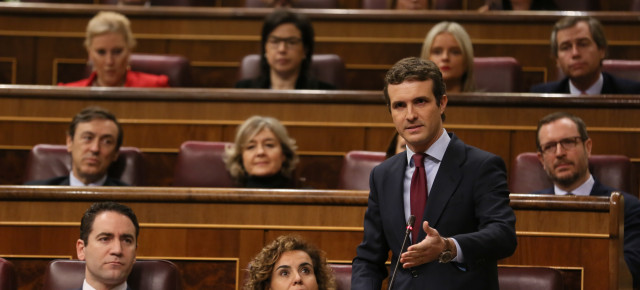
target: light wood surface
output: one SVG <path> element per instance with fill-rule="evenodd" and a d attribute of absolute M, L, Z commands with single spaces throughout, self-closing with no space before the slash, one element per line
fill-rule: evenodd
<path fill-rule="evenodd" d="M 141 226 L 138 256 L 181 260 L 186 265 L 201 260 L 210 260 L 208 266 L 216 265 L 228 269 L 229 266 L 215 264 L 232 262 L 231 267 L 243 268 L 264 245 L 280 234 L 296 233 L 323 249 L 331 262 L 349 263 L 355 255 L 355 249 L 362 239 L 362 223 L 368 195 L 366 191 L 208 189 L 139 187 L 99 188 L 0 186 L 0 235 L 11 239 L 0 239 L 0 256 L 13 257 L 28 265 L 28 257 L 52 258 L 59 257 L 75 257 L 74 243 L 78 236 L 79 219 L 88 206 L 94 201 L 113 200 L 129 205 L 136 213 Z M 622 204 L 617 194 L 610 199 L 603 197 L 565 197 L 511 194 L 511 203 L 517 218 L 518 247 L 514 255 L 498 263 L 505 266 L 551 266 L 563 271 L 568 289 L 622 289 L 631 284 L 622 256 Z M 202 279 L 207 279 L 207 273 L 192 274 L 188 283 L 196 284 Z"/>

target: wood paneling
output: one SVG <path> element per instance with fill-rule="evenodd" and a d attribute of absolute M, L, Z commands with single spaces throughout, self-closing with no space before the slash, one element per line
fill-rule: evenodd
<path fill-rule="evenodd" d="M 62 144 L 70 118 L 87 105 L 99 105 L 109 109 L 118 116 L 125 134 L 124 145 L 139 147 L 145 154 L 147 185 L 166 186 L 171 185 L 176 156 L 181 143 L 190 140 L 233 142 L 237 125 L 252 115 L 267 115 L 280 119 L 287 127 L 292 138 L 296 139 L 302 162 L 296 171 L 296 177 L 304 179 L 303 186 L 321 189 L 336 188 L 343 155 L 352 150 L 384 151 L 394 131 L 390 116 L 380 91 L 280 92 L 265 90 L 205 89 L 101 89 L 9 85 L 0 87 L 0 153 L 3 160 L 0 164 L 0 184 L 21 184 L 27 150 L 38 143 Z M 456 134 L 466 143 L 499 155 L 505 160 L 508 170 L 518 153 L 535 151 L 535 131 L 538 120 L 547 114 L 557 111 L 568 111 L 583 118 L 594 142 L 593 154 L 621 154 L 630 157 L 636 166 L 640 164 L 640 117 L 637 113 L 640 103 L 635 96 L 612 96 L 570 97 L 557 95 L 476 93 L 450 95 L 446 113 L 445 129 Z"/>
<path fill-rule="evenodd" d="M 243 55 L 259 53 L 259 36 L 263 17 L 272 10 L 254 8 L 174 7 L 153 7 L 86 5 L 57 5 L 38 3 L 0 4 L 0 38 L 3 44 L 0 56 L 17 57 L 21 69 L 17 80 L 18 84 L 52 84 L 59 80 L 77 79 L 79 70 L 68 66 L 69 62 L 61 62 L 54 68 L 55 59 L 65 59 L 79 65 L 87 58 L 82 44 L 86 23 L 99 10 L 107 9 L 122 12 L 130 18 L 139 44 L 135 51 L 149 53 L 183 54 L 194 63 L 194 86 L 228 88 L 235 86 L 237 66 Z M 524 73 L 524 89 L 533 83 L 556 79 L 556 66 L 549 53 L 549 37 L 552 26 L 566 12 L 505 12 L 478 13 L 471 11 L 432 11 L 356 10 L 300 9 L 311 17 L 316 34 L 315 53 L 334 53 L 342 56 L 347 68 L 346 88 L 375 91 L 382 87 L 382 76 L 391 65 L 403 57 L 419 55 L 422 42 L 428 30 L 436 23 L 443 20 L 460 22 L 468 31 L 473 41 L 476 56 L 513 56 L 527 69 Z M 636 12 L 585 12 L 602 20 L 609 43 L 609 57 L 615 59 L 639 59 L 640 38 L 635 31 L 638 21 Z M 344 8 L 358 8 L 361 1 L 349 0 Z"/>
<path fill-rule="evenodd" d="M 161 258 L 176 262 L 182 270 L 183 282 L 190 289 L 200 289 L 205 285 L 223 285 L 221 289 L 232 289 L 243 277 L 241 270 L 263 246 L 282 234 L 295 233 L 324 249 L 330 262 L 349 263 L 355 255 L 355 249 L 362 239 L 362 225 L 368 194 L 364 191 L 270 190 L 131 187 L 110 188 L 106 187 L 93 188 L 0 186 L 0 235 L 12 239 L 0 239 L 0 255 L 20 260 L 26 257 L 45 259 L 75 256 L 74 244 L 78 236 L 79 218 L 93 201 L 114 200 L 127 204 L 136 212 L 141 228 L 137 255 L 141 258 Z M 610 200 L 605 197 L 577 197 L 511 194 L 511 200 L 517 219 L 518 246 L 514 255 L 498 262 L 504 266 L 548 266 L 560 269 L 564 273 L 566 289 L 620 289 L 630 285 L 630 276 L 622 258 L 621 222 L 622 214 L 617 194 Z M 41 277 L 42 261 L 19 264 L 23 285 L 36 285 Z"/>

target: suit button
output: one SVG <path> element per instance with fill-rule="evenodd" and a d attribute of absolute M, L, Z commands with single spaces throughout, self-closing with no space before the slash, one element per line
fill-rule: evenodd
<path fill-rule="evenodd" d="M 418 272 L 415 270 L 411 270 L 411 276 L 412 274 L 413 278 L 417 278 L 418 276 Z"/>

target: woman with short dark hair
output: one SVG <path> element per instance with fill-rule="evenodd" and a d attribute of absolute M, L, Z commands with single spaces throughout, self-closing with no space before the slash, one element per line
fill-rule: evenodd
<path fill-rule="evenodd" d="M 331 85 L 320 81 L 311 76 L 309 70 L 313 54 L 314 38 L 314 31 L 310 21 L 305 15 L 296 13 L 285 9 L 279 9 L 270 14 L 266 18 L 262 28 L 261 47 L 260 74 L 257 78 L 242 80 L 235 84 L 237 88 L 306 89 L 336 89 Z"/>

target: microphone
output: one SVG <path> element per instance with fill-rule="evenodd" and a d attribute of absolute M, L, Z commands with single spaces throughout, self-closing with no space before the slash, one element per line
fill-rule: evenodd
<path fill-rule="evenodd" d="M 404 249 L 410 234 L 412 230 L 412 225 L 414 224 L 415 220 L 416 219 L 414 215 L 411 215 L 408 220 L 407 223 L 406 229 L 403 241 L 398 258 L 396 262 L 392 276 L 389 282 L 388 289 L 388 290 L 392 290 L 392 285 L 396 275 L 396 273 L 398 269 L 400 261 L 400 255 L 403 251 Z"/>

